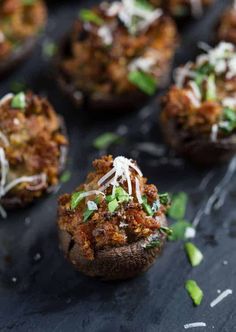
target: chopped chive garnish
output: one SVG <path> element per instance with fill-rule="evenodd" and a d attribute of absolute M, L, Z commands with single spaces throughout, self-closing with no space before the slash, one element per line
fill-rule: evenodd
<path fill-rule="evenodd" d="M 84 197 L 80 195 L 85 192 L 81 191 L 80 192 L 76 192 L 72 194 L 71 201 L 71 209 L 75 209 L 83 199 Z"/>
<path fill-rule="evenodd" d="M 11 102 L 11 107 L 17 109 L 25 109 L 26 105 L 26 97 L 24 93 L 25 92 L 20 92 L 14 96 Z"/>
<path fill-rule="evenodd" d="M 171 228 L 162 226 L 161 228 L 160 226 L 160 231 L 168 235 L 169 236 L 171 236 L 173 232 Z"/>
<path fill-rule="evenodd" d="M 154 240 L 149 243 L 145 245 L 145 249 L 151 249 L 156 247 L 160 245 L 160 241 L 158 240 Z"/>
<path fill-rule="evenodd" d="M 108 203 L 108 208 L 109 212 L 113 213 L 118 207 L 119 205 L 117 199 L 114 199 Z"/>
<path fill-rule="evenodd" d="M 121 138 L 120 136 L 116 134 L 111 132 L 107 132 L 99 136 L 94 140 L 93 145 L 96 149 L 101 150 L 109 148 L 109 146 L 116 143 L 116 144 L 120 142 Z"/>
<path fill-rule="evenodd" d="M 201 252 L 193 243 L 189 242 L 187 242 L 184 247 L 190 262 L 193 267 L 197 266 L 202 262 L 203 258 L 203 256 Z"/>
<path fill-rule="evenodd" d="M 180 192 L 180 193 L 173 195 L 172 200 L 171 206 L 169 210 L 168 211 L 168 215 L 172 218 L 178 220 L 183 219 L 185 215 L 188 198 L 187 194 L 183 192 Z"/>
<path fill-rule="evenodd" d="M 83 214 L 83 222 L 85 222 L 93 215 L 94 211 L 95 210 L 91 210 L 87 209 L 86 210 Z"/>
<path fill-rule="evenodd" d="M 57 52 L 57 46 L 54 42 L 50 41 L 45 41 L 43 44 L 42 52 L 45 57 L 50 58 L 54 56 Z"/>
<path fill-rule="evenodd" d="M 184 240 L 185 238 L 186 229 L 192 226 L 191 225 L 189 222 L 188 222 L 184 220 L 180 220 L 170 226 L 171 230 L 172 230 L 172 234 L 167 238 L 171 241 L 173 241 Z"/>
<path fill-rule="evenodd" d="M 165 194 L 160 194 L 159 196 L 160 202 L 161 204 L 166 206 L 167 205 L 170 203 L 170 198 L 168 193 L 163 193 Z"/>
<path fill-rule="evenodd" d="M 128 202 L 130 199 L 130 197 L 128 193 L 121 187 L 117 187 L 115 191 L 115 195 L 116 197 L 119 202 L 119 203 Z"/>
<path fill-rule="evenodd" d="M 91 10 L 87 9 L 83 9 L 79 12 L 79 16 L 82 21 L 87 22 L 93 23 L 100 26 L 101 25 L 105 22 L 104 21 L 101 17 Z"/>
<path fill-rule="evenodd" d="M 154 7 L 146 0 L 135 0 L 135 4 L 136 6 L 148 11 L 150 11 L 154 10 Z"/>
<path fill-rule="evenodd" d="M 203 297 L 203 293 L 199 286 L 198 285 L 194 280 L 187 280 L 185 284 L 185 288 L 187 291 L 193 302 L 196 306 L 199 306 L 201 304 Z"/>
<path fill-rule="evenodd" d="M 112 195 L 107 195 L 106 198 L 106 202 L 108 203 L 114 200 L 116 198 Z"/>
<path fill-rule="evenodd" d="M 212 74 L 208 77 L 207 81 L 207 85 L 206 100 L 208 101 L 212 101 L 216 100 L 216 94 L 217 96 L 216 87 L 215 76 L 216 75 Z"/>
<path fill-rule="evenodd" d="M 67 171 L 64 171 L 60 178 L 60 182 L 65 183 L 69 181 L 71 177 L 71 172 L 69 170 L 65 170 Z"/>
<path fill-rule="evenodd" d="M 143 202 L 142 205 L 144 209 L 149 216 L 153 216 L 154 215 L 154 211 L 153 211 L 151 206 L 148 204 L 147 197 L 144 195 L 142 198 Z"/>
<path fill-rule="evenodd" d="M 135 70 L 136 71 L 131 71 L 128 76 L 128 80 L 133 84 L 139 88 L 140 90 L 149 95 L 153 95 L 155 93 L 157 86 L 157 85 L 156 81 L 152 75 L 145 73 L 141 71 Z"/>

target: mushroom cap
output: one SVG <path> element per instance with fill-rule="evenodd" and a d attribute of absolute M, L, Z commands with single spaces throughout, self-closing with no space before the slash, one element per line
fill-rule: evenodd
<path fill-rule="evenodd" d="M 185 130 L 177 128 L 176 122 L 172 119 L 167 120 L 161 117 L 161 126 L 163 135 L 166 142 L 176 153 L 190 160 L 196 164 L 202 166 L 211 166 L 217 164 L 228 162 L 236 153 L 236 134 L 233 134 L 228 137 L 220 138 L 216 141 L 212 141 L 207 136 L 201 137 L 199 134 L 199 137 L 191 137 L 191 134 Z"/>
<path fill-rule="evenodd" d="M 66 231 L 59 229 L 59 234 L 60 246 L 66 258 L 74 265 L 76 269 L 88 276 L 101 278 L 104 280 L 118 280 L 132 278 L 149 269 L 160 255 L 164 246 L 166 239 L 166 234 L 162 234 L 160 238 L 160 243 L 158 246 L 149 249 L 144 247 L 145 238 L 131 244 L 119 247 L 109 248 L 96 251 L 94 260 L 86 260 L 81 254 L 79 246 L 74 242 L 71 235 Z M 167 226 L 167 221 L 164 213 L 161 218 L 161 226 Z"/>
<path fill-rule="evenodd" d="M 90 94 L 78 89 L 75 85 L 63 72 L 60 67 L 61 62 L 67 53 L 69 40 L 69 35 L 67 35 L 62 41 L 59 47 L 59 49 L 55 58 L 55 66 L 58 73 L 57 78 L 58 84 L 63 92 L 72 102 L 77 108 L 84 108 L 89 111 L 93 112 L 97 112 L 97 111 L 106 113 L 110 111 L 118 113 L 119 112 L 123 112 L 134 111 L 139 109 L 149 100 L 150 96 L 137 89 L 128 93 L 120 95 L 111 94 L 93 93 Z M 161 69 L 163 72 L 161 77 L 158 82 L 158 89 L 162 89 L 168 86 L 170 79 L 173 61 L 169 61 L 166 67 Z"/>

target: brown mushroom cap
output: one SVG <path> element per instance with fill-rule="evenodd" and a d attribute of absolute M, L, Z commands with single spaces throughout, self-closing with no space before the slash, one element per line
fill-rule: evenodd
<path fill-rule="evenodd" d="M 166 234 L 162 234 L 160 238 L 160 243 L 158 246 L 148 249 L 143 246 L 147 242 L 143 239 L 128 245 L 99 250 L 95 253 L 95 260 L 86 260 L 81 254 L 79 246 L 72 240 L 72 236 L 66 231 L 59 229 L 59 236 L 60 246 L 66 258 L 74 265 L 76 269 L 88 276 L 101 278 L 104 280 L 118 280 L 132 278 L 149 269 L 160 255 L 164 246 L 166 239 Z M 163 214 L 161 222 L 162 226 L 167 226 L 167 221 L 165 215 Z"/>
<path fill-rule="evenodd" d="M 224 138 L 220 138 L 215 142 L 211 141 L 209 137 L 191 137 L 190 133 L 183 129 L 179 129 L 173 119 L 165 120 L 164 117 L 161 117 L 161 126 L 163 135 L 166 142 L 176 153 L 190 160 L 196 164 L 204 166 L 209 166 L 217 164 L 224 163 L 230 160 L 236 153 L 236 133 L 229 136 Z"/>

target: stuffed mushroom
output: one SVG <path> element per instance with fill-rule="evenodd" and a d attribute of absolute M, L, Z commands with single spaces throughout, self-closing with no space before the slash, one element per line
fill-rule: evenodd
<path fill-rule="evenodd" d="M 175 85 L 171 87 L 169 91 L 163 100 L 163 110 L 161 116 L 161 127 L 167 143 L 178 153 L 186 157 L 199 164 L 206 164 L 211 165 L 220 162 L 228 161 L 236 153 L 236 47 L 232 44 L 223 42 L 214 48 L 205 45 L 206 53 L 198 56 L 195 63 L 190 62 L 176 70 Z"/>
<path fill-rule="evenodd" d="M 0 100 L 0 160 L 1 168 L 0 199 L 1 211 L 5 208 L 23 207 L 48 191 L 58 184 L 60 173 L 64 166 L 66 158 L 67 142 L 62 121 L 47 100 L 31 93 L 21 93 L 14 95 L 10 93 Z"/>
<path fill-rule="evenodd" d="M 0 3 L 0 75 L 12 68 L 27 56 L 31 51 L 37 39 L 39 33 L 45 25 L 47 13 L 44 2 L 40 0 L 1 0 Z"/>
<path fill-rule="evenodd" d="M 167 83 L 171 66 L 177 43 L 177 34 L 176 27 L 171 18 L 163 14 L 162 9 L 155 9 L 146 1 L 124 0 L 111 3 L 102 3 L 97 7 L 90 10 L 86 9 L 80 11 L 80 17 L 74 24 L 72 30 L 62 43 L 58 53 L 57 62 L 60 86 L 73 100 L 78 106 L 82 105 L 89 109 L 98 110 L 112 110 L 126 111 L 140 106 L 149 96 L 154 94 L 157 88 L 161 88 Z"/>
<path fill-rule="evenodd" d="M 160 254 L 169 231 L 165 214 L 169 203 L 168 194 L 159 195 L 155 185 L 149 184 L 134 161 L 121 156 L 114 159 L 110 156 L 105 156 L 93 162 L 95 170 L 88 174 L 86 182 L 80 186 L 71 194 L 65 194 L 59 198 L 58 226 L 61 247 L 69 261 L 80 271 L 87 275 L 108 280 L 131 278 L 146 270 L 153 264 Z"/>
<path fill-rule="evenodd" d="M 234 44 L 236 44 L 236 1 L 235 1 L 233 6 L 227 9 L 223 14 L 218 25 L 217 32 L 217 39 L 220 41 L 225 41 L 230 42 Z"/>
<path fill-rule="evenodd" d="M 191 16 L 195 18 L 200 18 L 203 14 L 205 9 L 211 5 L 215 0 L 150 0 L 153 5 L 162 7 L 172 16 L 179 18 L 187 17 Z"/>

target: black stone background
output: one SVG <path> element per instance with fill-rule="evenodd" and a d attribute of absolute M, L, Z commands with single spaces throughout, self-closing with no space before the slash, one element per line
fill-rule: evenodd
<path fill-rule="evenodd" d="M 236 188 L 236 174 L 230 174 L 228 166 L 205 170 L 201 170 L 170 155 L 163 147 L 157 123 L 159 109 L 153 101 L 145 108 L 135 113 L 124 112 L 118 116 L 96 117 L 81 110 L 76 110 L 59 91 L 50 61 L 42 57 L 42 42 L 46 40 L 59 40 L 68 29 L 82 5 L 90 5 L 92 1 L 61 0 L 49 4 L 49 20 L 45 35 L 40 40 L 30 59 L 5 80 L 0 83 L 0 96 L 9 91 L 12 81 L 24 81 L 36 92 L 48 96 L 58 112 L 65 117 L 71 142 L 68 168 L 73 172 L 70 181 L 62 186 L 58 193 L 46 197 L 26 209 L 9 213 L 8 219 L 0 221 L 0 331 L 51 331 L 89 331 L 104 332 L 119 331 L 176 332 L 183 331 L 185 323 L 203 321 L 207 323 L 207 328 L 194 329 L 194 331 L 209 331 L 230 332 L 236 330 L 236 299 L 234 293 L 213 309 L 208 305 L 218 295 L 217 291 L 231 288 L 236 292 L 235 284 L 236 270 L 236 215 L 235 208 Z M 136 158 L 146 176 L 159 187 L 160 191 L 176 192 L 180 190 L 186 191 L 190 198 L 186 219 L 191 220 L 206 206 L 208 200 L 213 201 L 212 208 L 208 216 L 203 213 L 195 242 L 204 254 L 204 261 L 199 267 L 192 269 L 186 258 L 182 242 L 168 243 L 162 257 L 147 273 L 133 280 L 113 283 L 107 283 L 85 277 L 74 270 L 64 259 L 58 248 L 56 225 L 56 200 L 59 193 L 69 192 L 84 179 L 94 158 L 101 154 L 92 147 L 92 141 L 100 134 L 107 131 L 125 132 L 127 128 L 123 144 L 110 148 L 108 152 Z M 188 22 L 181 26 L 182 42 L 181 47 L 177 54 L 176 65 L 195 58 L 198 51 L 196 42 L 204 40 L 210 43 L 213 36 L 213 29 L 218 17 L 229 1 L 218 0 L 201 20 Z M 184 281 L 190 278 L 195 279 L 204 291 L 204 299 L 200 307 L 194 308 L 184 289 Z M 151 153 L 147 151 L 147 142 L 154 144 Z M 222 194 L 226 197 L 222 208 L 218 208 L 221 202 Z"/>

